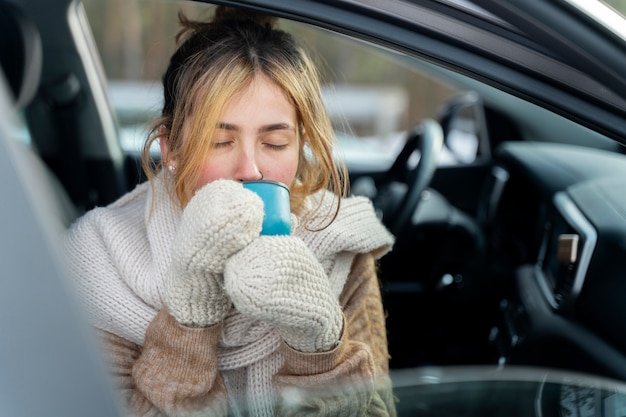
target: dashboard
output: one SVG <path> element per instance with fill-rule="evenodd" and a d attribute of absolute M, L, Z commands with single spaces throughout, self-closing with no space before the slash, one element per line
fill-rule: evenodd
<path fill-rule="evenodd" d="M 493 259 L 506 259 L 515 276 L 516 289 L 500 303 L 502 316 L 498 328 L 497 336 L 501 363 L 514 363 L 572 368 L 622 379 L 626 376 L 626 156 L 612 152 L 561 144 L 511 142 L 502 144 L 495 156 L 498 169 L 507 172 L 504 190 L 493 190 L 499 195 L 492 221 L 490 241 L 494 242 Z M 492 195 L 488 204 L 494 205 Z"/>

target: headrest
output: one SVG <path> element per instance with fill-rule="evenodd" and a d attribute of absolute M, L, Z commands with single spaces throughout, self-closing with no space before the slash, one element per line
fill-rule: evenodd
<path fill-rule="evenodd" d="M 36 92 L 40 80 L 42 64 L 42 48 L 40 34 L 35 24 L 31 21 L 23 10 L 16 5 L 6 0 L 0 0 L 0 65 L 11 90 L 14 96 L 17 108 L 22 108 L 28 104 Z"/>

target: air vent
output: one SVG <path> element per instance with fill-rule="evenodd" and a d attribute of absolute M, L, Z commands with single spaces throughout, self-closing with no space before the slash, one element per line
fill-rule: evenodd
<path fill-rule="evenodd" d="M 558 193 L 555 197 L 554 202 L 556 210 L 552 219 L 546 230 L 538 264 L 540 272 L 539 279 L 547 298 L 555 309 L 564 310 L 574 302 L 582 287 L 597 237 L 595 230 L 569 197 L 564 193 Z"/>
<path fill-rule="evenodd" d="M 576 234 L 563 234 L 557 237 L 556 251 L 557 267 L 554 290 L 553 289 L 555 303 L 559 306 L 568 298 L 572 291 L 575 280 L 575 274 L 577 266 L 579 236 Z"/>
<path fill-rule="evenodd" d="M 557 286 L 554 291 L 554 300 L 557 307 L 560 307 L 567 301 L 568 297 L 571 293 L 574 281 L 573 277 L 569 277 L 559 282 Z"/>

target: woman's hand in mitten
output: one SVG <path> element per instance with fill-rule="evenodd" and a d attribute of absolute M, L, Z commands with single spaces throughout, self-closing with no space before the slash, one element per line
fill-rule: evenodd
<path fill-rule="evenodd" d="M 263 236 L 226 261 L 224 273 L 225 287 L 235 306 L 241 313 L 273 324 L 290 347 L 303 352 L 327 351 L 336 346 L 340 340 L 343 323 L 343 314 L 337 299 L 332 293 L 327 277 L 321 265 L 301 239 L 293 236 Z"/>
<path fill-rule="evenodd" d="M 226 259 L 239 251 L 259 236 L 263 219 L 263 202 L 256 194 L 243 188 L 242 184 L 234 181 L 220 180 L 208 184 L 196 192 L 183 212 L 177 233 L 172 244 L 172 261 L 166 281 L 165 302 L 173 316 L 182 324 L 199 327 L 209 326 L 220 322 L 229 310 L 231 303 L 223 287 L 223 270 Z"/>

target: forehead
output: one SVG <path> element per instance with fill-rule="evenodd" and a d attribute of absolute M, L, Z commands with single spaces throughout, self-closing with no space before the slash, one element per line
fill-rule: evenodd
<path fill-rule="evenodd" d="M 296 109 L 294 103 L 285 91 L 275 82 L 265 76 L 256 76 L 251 82 L 238 92 L 231 97 L 225 104 L 224 108 L 220 116 L 220 121 L 228 122 L 231 119 L 250 122 L 257 120 L 270 118 L 285 119 L 295 119 L 296 115 Z"/>

